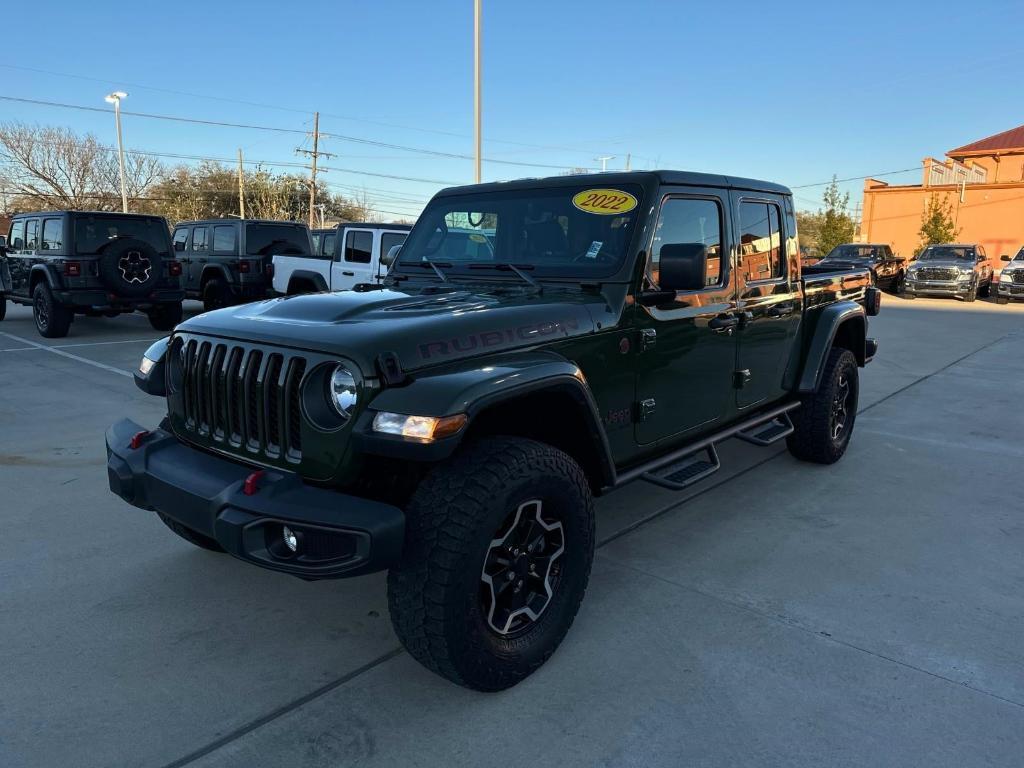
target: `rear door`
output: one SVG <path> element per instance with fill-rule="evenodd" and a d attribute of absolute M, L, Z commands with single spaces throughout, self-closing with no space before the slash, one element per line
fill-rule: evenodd
<path fill-rule="evenodd" d="M 638 306 L 635 311 L 639 330 L 637 360 L 637 396 L 639 412 L 635 428 L 636 441 L 643 446 L 663 439 L 704 432 L 734 415 L 732 376 L 736 353 L 735 318 L 736 296 L 733 271 L 730 267 L 731 243 L 727 193 L 715 188 L 672 191 L 663 195 L 644 279 L 644 291 L 659 291 L 661 254 L 671 248 L 691 249 L 698 244 L 704 247 L 706 262 L 703 290 L 677 291 L 656 306 Z"/>
<path fill-rule="evenodd" d="M 203 270 L 209 259 L 209 231 L 207 225 L 197 225 L 192 228 L 188 252 L 189 257 L 188 270 L 188 287 L 197 289 L 200 285 Z"/>
<path fill-rule="evenodd" d="M 795 337 L 802 317 L 795 221 L 790 200 L 782 195 L 734 190 L 731 194 L 734 222 L 738 245 L 736 276 L 738 295 L 737 310 L 741 320 L 737 335 L 736 366 L 736 405 L 741 410 L 779 399 L 787 392 L 784 379 L 795 345 Z"/>
<path fill-rule="evenodd" d="M 350 288 L 359 282 L 373 282 L 373 250 L 375 233 L 373 229 L 346 228 L 333 264 L 331 284 L 332 290 L 342 290 Z"/>

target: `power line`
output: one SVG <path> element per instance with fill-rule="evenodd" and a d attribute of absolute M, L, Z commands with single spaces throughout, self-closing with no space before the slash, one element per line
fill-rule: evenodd
<path fill-rule="evenodd" d="M 822 186 L 828 186 L 834 182 L 839 183 L 862 180 L 876 177 L 893 175 L 921 170 L 920 166 L 916 166 L 911 168 L 897 170 L 839 179 L 835 178 L 824 182 L 819 182 L 810 184 L 796 185 L 791 186 L 790 189 L 801 189 Z"/>

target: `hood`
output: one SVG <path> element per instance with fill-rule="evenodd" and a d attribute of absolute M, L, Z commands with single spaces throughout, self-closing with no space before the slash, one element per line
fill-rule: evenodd
<path fill-rule="evenodd" d="M 972 271 L 974 263 L 970 261 L 951 259 L 930 259 L 922 261 L 913 261 L 908 267 L 913 269 L 938 267 L 936 268 L 956 268 L 968 271 Z"/>
<path fill-rule="evenodd" d="M 355 361 L 367 376 L 375 376 L 375 359 L 382 353 L 395 352 L 405 372 L 476 356 L 589 334 L 616 321 L 622 306 L 614 313 L 604 295 L 573 288 L 546 287 L 542 294 L 504 287 L 438 291 L 424 286 L 355 292 L 347 291 L 278 298 L 197 315 L 177 327 L 183 331 L 338 355 Z"/>

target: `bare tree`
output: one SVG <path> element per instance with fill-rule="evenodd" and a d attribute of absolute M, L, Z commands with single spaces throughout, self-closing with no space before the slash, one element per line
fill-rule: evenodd
<path fill-rule="evenodd" d="M 0 180 L 5 190 L 15 196 L 12 207 L 22 209 L 60 208 L 75 209 L 117 209 L 120 202 L 119 174 L 116 150 L 103 146 L 92 133 L 79 137 L 67 128 L 32 125 L 10 122 L 0 125 L 0 158 L 6 161 Z M 130 152 L 126 155 L 126 187 L 130 198 L 143 197 L 149 189 L 163 174 L 163 166 L 154 158 Z"/>

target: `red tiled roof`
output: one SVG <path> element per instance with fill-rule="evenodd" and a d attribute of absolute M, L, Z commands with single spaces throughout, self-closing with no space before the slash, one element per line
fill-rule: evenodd
<path fill-rule="evenodd" d="M 993 135 L 949 151 L 946 155 L 951 156 L 969 153 L 987 151 L 997 151 L 1015 149 L 1024 149 L 1024 125 Z"/>

